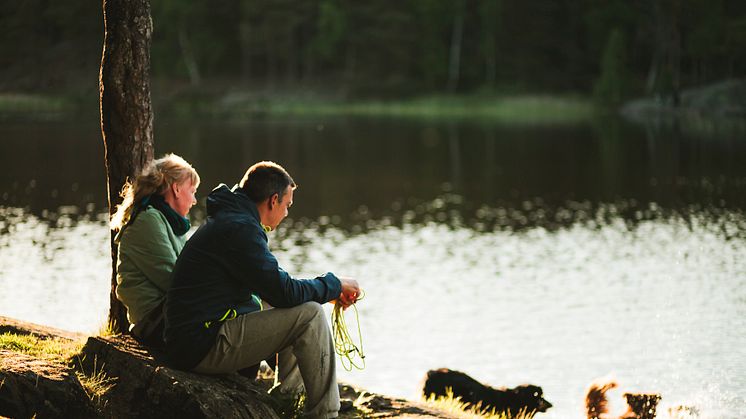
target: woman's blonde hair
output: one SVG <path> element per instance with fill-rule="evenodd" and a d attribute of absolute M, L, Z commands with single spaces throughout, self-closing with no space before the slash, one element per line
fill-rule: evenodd
<path fill-rule="evenodd" d="M 175 154 L 167 154 L 161 158 L 150 162 L 136 178 L 134 182 L 127 181 L 120 194 L 123 199 L 122 203 L 117 206 L 117 211 L 111 216 L 110 225 L 111 230 L 120 230 L 129 222 L 136 206 L 147 196 L 154 194 L 163 194 L 173 184 L 178 184 L 190 179 L 195 187 L 199 185 L 200 179 L 195 169 L 181 157 Z"/>

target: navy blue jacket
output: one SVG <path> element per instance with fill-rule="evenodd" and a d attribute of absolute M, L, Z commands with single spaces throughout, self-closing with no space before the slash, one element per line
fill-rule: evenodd
<path fill-rule="evenodd" d="M 215 342 L 222 319 L 261 310 L 257 296 L 277 308 L 293 307 L 309 301 L 324 303 L 338 297 L 341 291 L 341 282 L 332 272 L 314 279 L 295 279 L 279 267 L 277 260 L 269 250 L 267 236 L 261 225 L 256 205 L 238 188 L 230 189 L 221 183 L 207 198 L 207 220 L 187 242 L 177 260 L 172 274 L 173 282 L 167 294 L 165 308 L 165 332 L 166 352 L 171 365 L 186 370 L 194 368 L 204 357 Z"/>

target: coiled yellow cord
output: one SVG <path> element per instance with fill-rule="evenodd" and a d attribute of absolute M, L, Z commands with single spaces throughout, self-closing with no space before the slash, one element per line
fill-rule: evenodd
<path fill-rule="evenodd" d="M 335 352 L 340 358 L 342 364 L 346 371 L 350 371 L 354 368 L 361 370 L 365 368 L 365 356 L 363 351 L 362 336 L 360 326 L 358 310 L 353 302 L 352 307 L 354 309 L 357 326 L 359 346 L 355 345 L 347 327 L 342 303 L 337 301 L 332 312 L 331 320 L 332 324 Z M 360 359 L 357 363 L 355 360 L 357 355 Z M 364 294 L 356 300 L 358 301 L 363 298 Z"/>

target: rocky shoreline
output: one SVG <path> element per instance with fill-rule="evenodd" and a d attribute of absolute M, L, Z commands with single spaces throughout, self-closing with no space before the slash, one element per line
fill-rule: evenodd
<path fill-rule="evenodd" d="M 277 402 L 267 394 L 268 380 L 253 381 L 238 374 L 207 376 L 172 369 L 159 362 L 150 352 L 128 336 L 90 336 L 35 324 L 0 316 L 0 334 L 9 333 L 22 336 L 32 336 L 44 341 L 76 341 L 82 344 L 80 351 L 66 361 L 31 355 L 5 347 L 0 348 L 0 416 L 15 417 L 64 418 L 139 417 L 188 417 L 281 418 Z M 342 414 L 340 418 L 456 418 L 452 414 L 434 408 L 423 403 L 371 393 L 347 384 L 340 384 L 340 395 L 353 401 L 353 409 Z"/>
<path fill-rule="evenodd" d="M 661 97 L 646 97 L 633 100 L 623 105 L 620 110 L 621 115 L 629 120 L 643 125 L 662 120 L 680 120 L 684 121 L 692 118 L 723 123 L 727 121 L 741 123 L 746 117 L 746 79 L 730 79 L 707 85 L 685 89 L 681 92 L 679 103 L 674 103 L 671 98 Z"/>

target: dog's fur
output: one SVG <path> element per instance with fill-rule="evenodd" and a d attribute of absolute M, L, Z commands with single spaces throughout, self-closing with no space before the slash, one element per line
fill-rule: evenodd
<path fill-rule="evenodd" d="M 586 410 L 588 419 L 616 419 L 608 414 L 608 400 L 606 394 L 607 391 L 618 386 L 616 381 L 604 378 L 594 381 L 589 387 L 586 394 Z M 660 394 L 652 393 L 623 393 L 628 405 L 628 410 L 618 419 L 655 419 L 657 406 L 661 398 Z"/>
<path fill-rule="evenodd" d="M 442 368 L 428 371 L 424 381 L 422 390 L 424 397 L 444 397 L 450 389 L 454 398 L 458 398 L 469 407 L 475 407 L 487 411 L 494 411 L 499 414 L 515 415 L 524 411 L 527 418 L 538 412 L 544 412 L 553 405 L 543 398 L 543 391 L 540 386 L 530 385 L 520 385 L 512 389 L 502 388 L 494 388 L 483 384 L 475 380 L 464 373 L 458 371 Z"/>
<path fill-rule="evenodd" d="M 607 391 L 618 386 L 614 380 L 596 380 L 589 387 L 586 394 L 586 403 L 587 419 L 602 419 L 608 417 L 608 400 L 606 394 Z"/>

